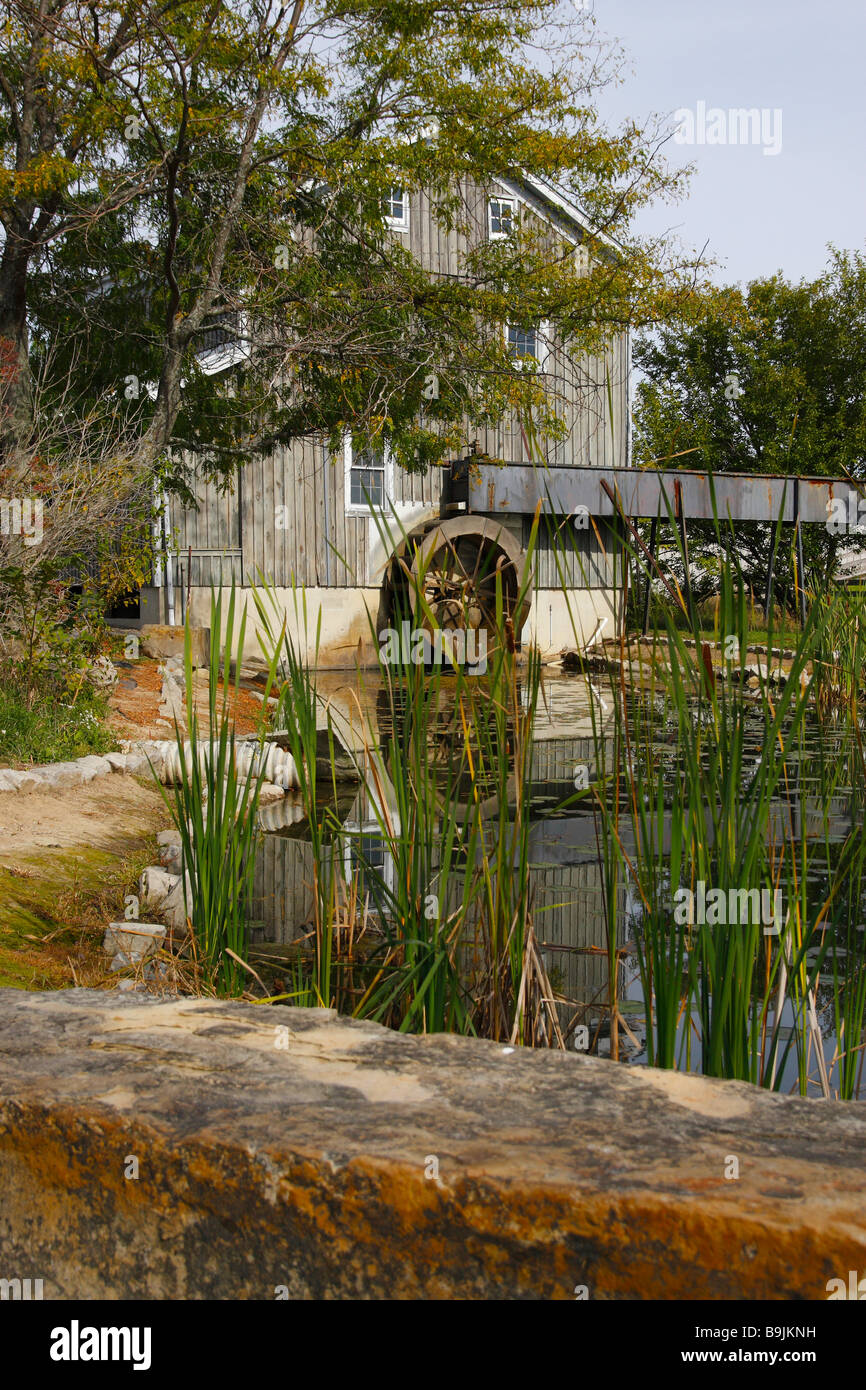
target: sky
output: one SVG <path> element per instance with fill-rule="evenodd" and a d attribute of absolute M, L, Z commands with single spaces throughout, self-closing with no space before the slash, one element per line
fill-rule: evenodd
<path fill-rule="evenodd" d="M 598 34 L 619 40 L 627 55 L 622 86 L 603 90 L 598 102 L 601 118 L 609 125 L 666 112 L 684 136 L 702 134 L 699 103 L 704 105 L 703 133 L 726 143 L 668 143 L 668 157 L 677 164 L 695 164 L 689 193 L 682 202 L 643 211 L 635 230 L 654 235 L 671 228 L 687 246 L 706 249 L 720 264 L 711 274 L 716 283 L 730 284 L 780 272 L 790 281 L 817 277 L 826 266 L 828 242 L 847 250 L 866 250 L 866 0 L 627 0 L 572 0 L 593 10 Z M 738 131 L 728 115 L 732 108 L 758 108 L 766 124 L 756 143 L 735 142 Z M 724 111 L 724 121 L 711 116 L 713 107 Z M 692 132 L 682 113 L 691 112 Z"/>

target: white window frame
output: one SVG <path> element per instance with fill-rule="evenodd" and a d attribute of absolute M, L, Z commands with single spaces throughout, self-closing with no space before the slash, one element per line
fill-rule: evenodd
<path fill-rule="evenodd" d="M 372 819 L 347 823 L 346 828 L 351 833 L 343 835 L 343 864 L 346 883 L 351 884 L 353 880 L 353 863 L 352 854 L 353 846 L 363 837 L 375 838 L 382 841 L 383 862 L 382 869 L 382 880 L 387 890 L 393 893 L 394 888 L 395 870 L 394 859 L 387 846 L 387 839 L 378 820 Z"/>
<path fill-rule="evenodd" d="M 543 319 L 535 328 L 536 355 L 532 357 L 513 357 L 513 361 L 518 368 L 523 368 L 527 362 L 535 362 L 537 371 L 546 371 L 551 356 L 550 337 L 550 322 Z M 509 334 L 512 329 L 516 329 L 516 325 L 506 322 L 503 328 L 506 348 L 510 348 Z"/>
<path fill-rule="evenodd" d="M 487 200 L 487 221 L 488 239 L 493 240 L 503 240 L 508 238 L 513 231 L 516 223 L 516 200 L 512 197 L 508 196 L 490 195 Z M 500 207 L 507 206 L 511 212 L 511 230 L 507 232 L 493 230 L 493 203 L 498 203 Z M 499 217 L 501 221 L 501 211 Z"/>
<path fill-rule="evenodd" d="M 410 201 L 409 190 L 403 185 L 396 184 L 391 186 L 388 197 L 388 201 L 393 201 L 393 193 L 395 189 L 399 189 L 402 196 L 403 212 L 401 218 L 386 213 L 384 219 L 387 226 L 394 230 L 401 231 L 408 231 L 410 226 Z"/>
<path fill-rule="evenodd" d="M 389 447 L 385 444 L 383 448 L 384 492 L 384 503 L 381 508 L 365 503 L 354 503 L 351 499 L 351 476 L 355 458 L 354 440 L 348 432 L 343 441 L 344 465 L 345 512 L 348 515 L 372 516 L 374 512 L 379 511 L 387 515 L 392 505 L 394 492 L 393 461 Z"/>

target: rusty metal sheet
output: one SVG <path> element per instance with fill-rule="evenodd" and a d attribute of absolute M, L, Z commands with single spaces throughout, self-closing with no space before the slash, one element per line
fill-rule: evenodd
<path fill-rule="evenodd" d="M 631 517 L 666 516 L 674 510 L 674 483 L 681 484 L 685 520 L 712 519 L 712 494 L 709 475 L 692 471 L 625 470 L 580 467 L 545 470 L 528 465 L 477 465 L 471 470 L 469 489 L 469 509 L 489 513 L 532 514 L 540 501 L 543 510 L 566 516 L 582 506 L 593 516 L 602 517 L 614 515 L 615 506 L 601 485 L 603 479 L 621 502 L 622 510 Z M 831 498 L 849 487 L 842 479 L 800 478 L 751 474 L 716 474 L 713 480 L 717 515 L 737 521 L 776 521 L 792 524 L 798 514 L 804 523 L 826 523 Z"/>

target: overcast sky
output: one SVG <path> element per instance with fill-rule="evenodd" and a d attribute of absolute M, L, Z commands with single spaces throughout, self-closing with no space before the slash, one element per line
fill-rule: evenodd
<path fill-rule="evenodd" d="M 777 154 L 764 154 L 762 144 L 667 144 L 668 155 L 678 163 L 696 163 L 688 200 L 644 214 L 637 230 L 655 233 L 672 226 L 687 245 L 707 248 L 721 263 L 713 278 L 726 284 L 780 271 L 790 280 L 816 276 L 824 268 L 829 241 L 844 249 L 866 249 L 866 0 L 644 0 L 588 0 L 601 33 L 619 39 L 630 57 L 625 84 L 602 94 L 599 113 L 611 123 L 656 112 L 690 111 L 696 116 L 695 138 L 700 130 L 699 102 L 707 109 L 756 108 L 766 111 L 768 146 L 779 141 L 777 110 L 781 112 L 781 147 Z M 730 136 L 730 120 L 715 133 Z"/>

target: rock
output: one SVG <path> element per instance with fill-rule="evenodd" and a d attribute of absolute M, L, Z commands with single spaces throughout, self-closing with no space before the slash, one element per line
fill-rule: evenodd
<path fill-rule="evenodd" d="M 109 765 L 113 773 L 125 773 L 130 755 L 126 753 L 111 752 L 105 755 L 105 760 Z"/>
<path fill-rule="evenodd" d="M 127 763 L 125 771 L 129 775 L 135 775 L 147 777 L 152 777 L 154 773 L 159 771 L 158 767 L 152 766 L 152 762 L 145 754 L 127 754 Z"/>
<path fill-rule="evenodd" d="M 17 773 L 18 781 L 18 789 L 19 793 L 30 793 L 39 789 L 41 785 L 41 779 L 34 772 L 28 771 Z"/>
<path fill-rule="evenodd" d="M 140 651 L 145 655 L 156 659 L 179 657 L 183 663 L 185 647 L 185 627 L 150 624 L 144 624 L 139 631 Z M 202 627 L 191 627 L 190 632 L 192 647 L 192 663 L 195 668 L 208 667 L 210 654 L 210 630 Z"/>
<path fill-rule="evenodd" d="M 99 656 L 87 667 L 87 679 L 96 689 L 112 690 L 119 680 L 119 674 L 115 666 L 107 656 Z"/>
<path fill-rule="evenodd" d="M 269 782 L 263 782 L 260 789 L 259 796 L 259 804 L 264 805 L 283 800 L 285 796 L 283 789 Z"/>
<path fill-rule="evenodd" d="M 179 683 L 175 675 L 166 665 L 160 668 L 163 676 L 159 714 L 163 719 L 168 720 L 173 724 L 183 724 L 185 716 L 185 698 L 183 684 Z"/>
<path fill-rule="evenodd" d="M 183 856 L 181 844 L 168 844 L 161 847 L 159 856 L 162 866 L 171 874 L 180 877 Z"/>
<path fill-rule="evenodd" d="M 41 783 L 41 778 L 33 772 L 2 768 L 0 772 L 0 791 L 30 792 L 38 789 Z"/>
<path fill-rule="evenodd" d="M 88 782 L 96 777 L 108 775 L 114 770 L 104 756 L 88 755 L 77 760 L 77 764 Z"/>
<path fill-rule="evenodd" d="M 135 921 L 111 922 L 106 931 L 103 944 L 105 950 L 112 958 L 112 971 L 137 964 L 156 951 L 163 944 L 166 934 L 166 927 L 160 924 Z"/>
<path fill-rule="evenodd" d="M 92 779 L 93 774 L 89 775 L 77 762 L 64 762 L 40 767 L 34 770 L 38 774 L 41 784 L 47 788 L 62 788 L 74 786 L 82 786 Z"/>
<path fill-rule="evenodd" d="M 164 846 L 175 845 L 180 846 L 182 842 L 180 832 L 174 827 L 158 832 L 156 838 L 159 845 Z"/>
<path fill-rule="evenodd" d="M 142 902 L 151 911 L 160 912 L 166 900 L 180 880 L 180 875 L 169 872 L 162 868 L 154 867 L 148 867 L 142 873 L 139 880 L 139 894 Z"/>
<path fill-rule="evenodd" d="M 171 891 L 164 900 L 160 912 L 164 919 L 171 929 L 173 936 L 181 940 L 187 935 L 187 911 L 186 900 L 191 901 L 192 894 L 190 877 L 188 872 L 185 876 L 187 898 L 184 897 L 184 878 L 178 875 L 177 880 Z"/>
<path fill-rule="evenodd" d="M 45 1278 L 45 1299 L 262 1299 L 525 1299 L 574 1301 L 577 1285 L 593 1300 L 826 1300 L 828 1280 L 866 1269 L 866 1116 L 860 1106 L 779 1096 L 748 1085 L 452 1036 L 411 1037 L 323 1010 L 73 989 L 46 993 L 0 990 L 0 1175 L 4 1261 L 8 1271 Z M 126 1180 L 123 1158 L 143 1154 L 138 1182 Z M 739 1181 L 725 1181 L 726 1155 L 739 1158 Z"/>

